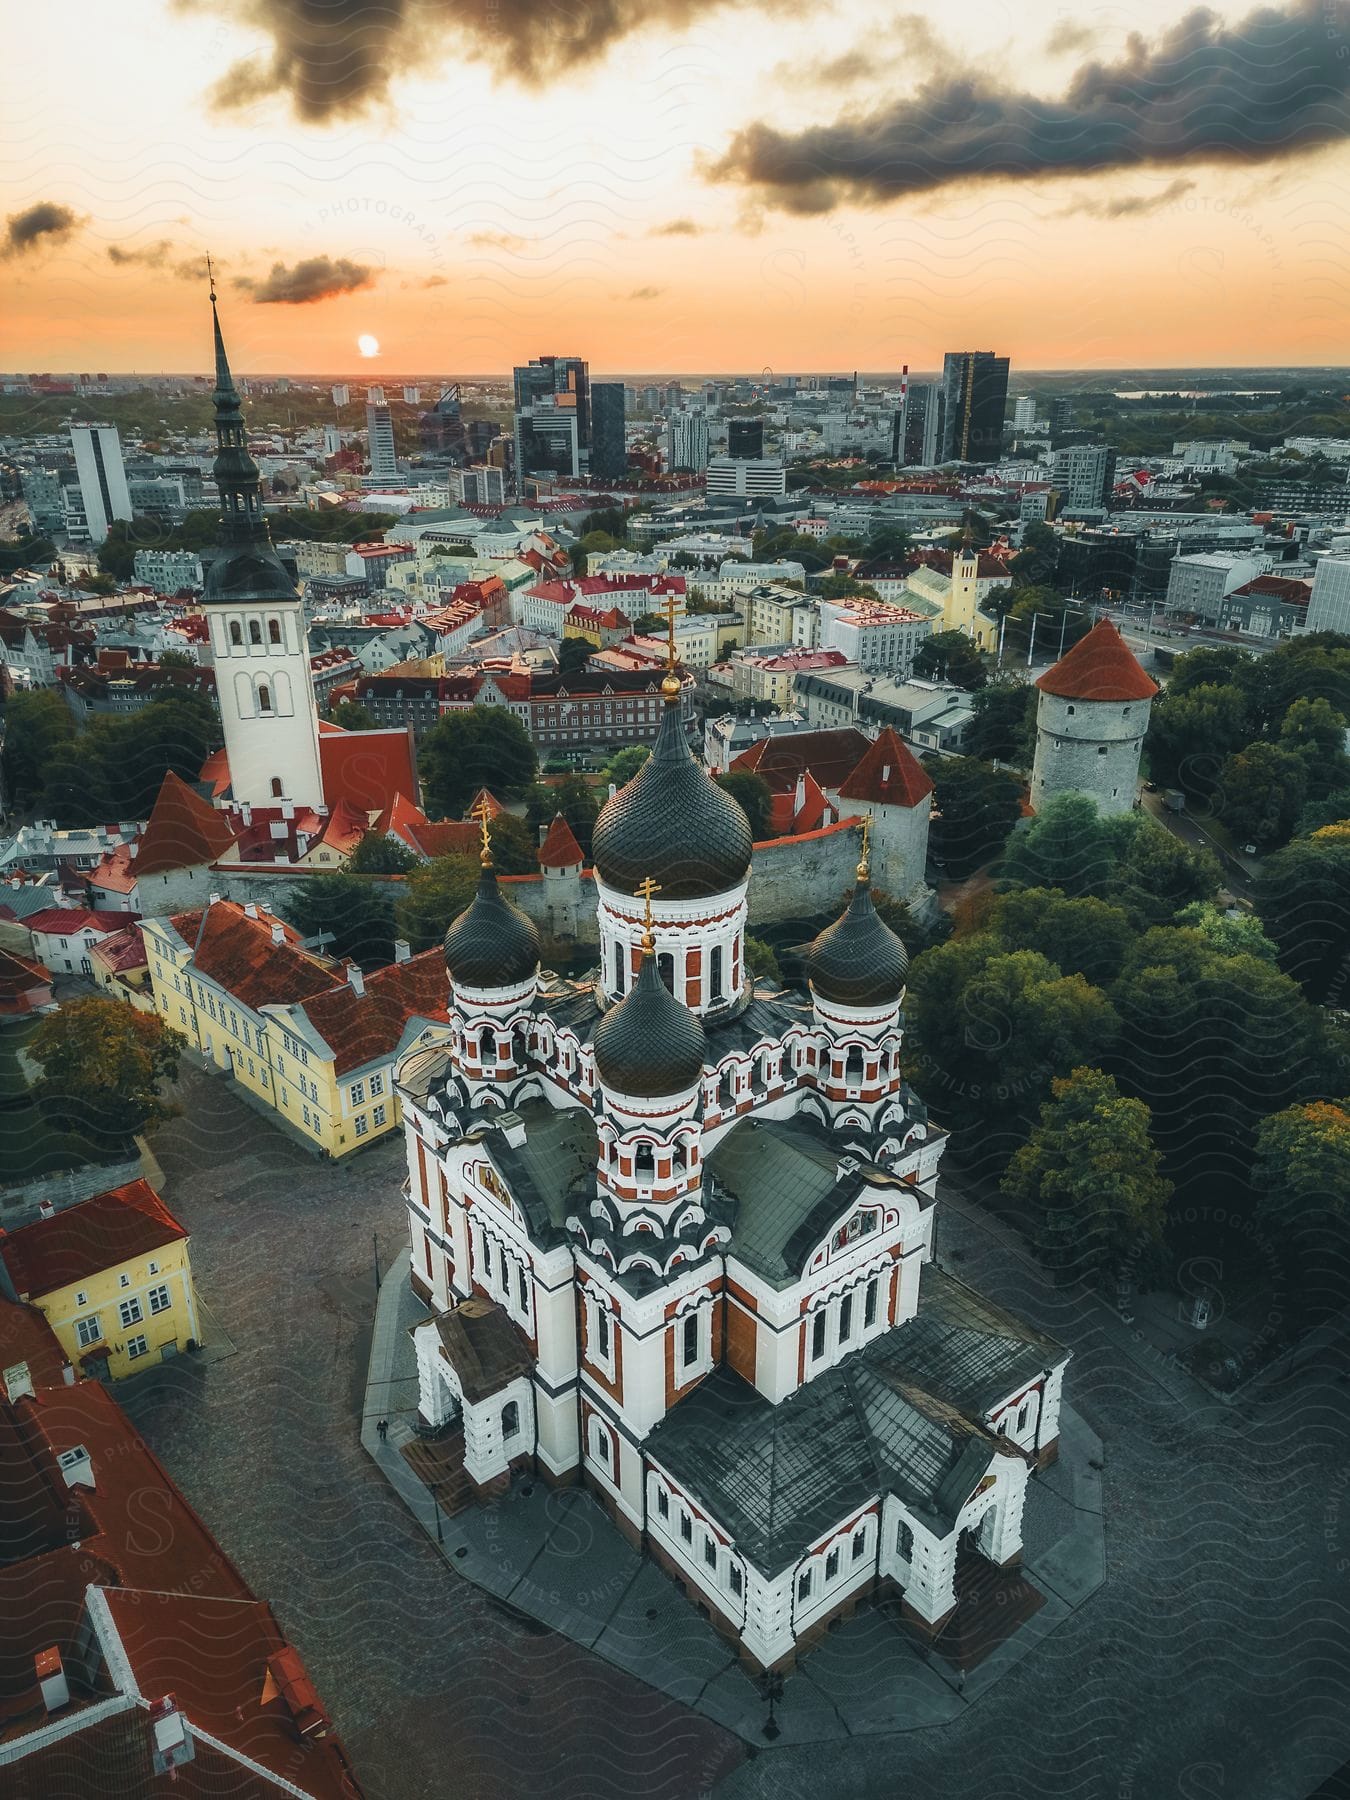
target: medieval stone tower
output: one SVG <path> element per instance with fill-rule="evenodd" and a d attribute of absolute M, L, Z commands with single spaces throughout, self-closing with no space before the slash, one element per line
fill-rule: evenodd
<path fill-rule="evenodd" d="M 1103 620 L 1038 680 L 1037 738 L 1030 794 L 1032 810 L 1039 811 L 1060 793 L 1083 793 L 1092 798 L 1104 815 L 1128 812 L 1135 802 L 1141 750 L 1157 686 L 1144 671 L 1111 622 Z"/>

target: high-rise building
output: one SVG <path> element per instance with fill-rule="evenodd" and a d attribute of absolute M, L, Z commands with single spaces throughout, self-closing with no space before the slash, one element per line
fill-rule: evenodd
<path fill-rule="evenodd" d="M 1000 456 L 1007 399 L 1009 359 L 987 351 L 950 353 L 945 356 L 942 385 L 944 415 L 941 448 L 941 461 L 991 463 Z"/>
<path fill-rule="evenodd" d="M 625 390 L 622 383 L 605 382 L 593 384 L 590 391 L 591 411 L 591 436 L 589 474 L 604 480 L 621 480 L 627 471 L 627 457 L 625 435 Z"/>
<path fill-rule="evenodd" d="M 514 421 L 515 468 L 518 491 L 523 492 L 524 479 L 531 475 L 578 477 L 581 472 L 581 451 L 578 415 L 573 405 L 558 403 L 559 399 L 566 400 L 567 396 L 541 396 L 534 404 L 517 409 Z"/>
<path fill-rule="evenodd" d="M 1116 451 L 1104 444 L 1080 444 L 1061 448 L 1054 453 L 1051 471 L 1052 486 L 1061 494 L 1061 509 L 1078 510 L 1106 507 L 1110 500 L 1115 481 Z"/>
<path fill-rule="evenodd" d="M 425 455 L 456 458 L 464 453 L 466 432 L 462 419 L 460 390 L 457 384 L 449 384 L 442 389 L 431 407 L 419 415 L 418 425 L 420 447 Z"/>
<path fill-rule="evenodd" d="M 373 385 L 367 388 L 367 404 L 384 404 L 386 396 L 383 387 L 378 385 Z"/>
<path fill-rule="evenodd" d="M 576 415 L 578 448 L 590 448 L 590 410 L 588 364 L 580 358 L 545 355 L 513 370 L 514 405 L 517 412 L 550 399 L 556 408 L 572 410 Z"/>
<path fill-rule="evenodd" d="M 909 384 L 901 408 L 894 414 L 892 433 L 892 460 L 899 466 L 930 468 L 938 462 L 942 414 L 942 391 L 937 384 Z"/>
<path fill-rule="evenodd" d="M 1060 397 L 1051 400 L 1048 407 L 1047 418 L 1049 432 L 1052 437 L 1068 429 L 1071 423 L 1072 413 L 1071 400 L 1066 397 Z"/>
<path fill-rule="evenodd" d="M 117 428 L 109 424 L 71 424 L 70 433 L 75 460 L 83 525 L 80 535 L 96 546 L 105 543 L 113 519 L 130 520 L 133 514 Z"/>
<path fill-rule="evenodd" d="M 762 458 L 764 451 L 764 424 L 761 418 L 731 419 L 728 424 L 728 455 L 735 458 Z"/>
<path fill-rule="evenodd" d="M 398 469 L 391 412 L 388 405 L 373 403 L 366 408 L 370 474 L 380 479 L 397 479 Z"/>
<path fill-rule="evenodd" d="M 720 457 L 710 459 L 707 470 L 706 490 L 709 495 L 756 497 L 783 495 L 786 491 L 786 471 L 781 459 L 759 459 Z"/>
<path fill-rule="evenodd" d="M 1306 630 L 1316 632 L 1327 631 L 1350 635 L 1350 559 L 1337 556 L 1323 556 L 1316 564 L 1313 583 L 1306 611 Z"/>
<path fill-rule="evenodd" d="M 323 451 L 326 458 L 337 454 L 342 449 L 342 437 L 341 428 L 336 425 L 324 425 L 323 430 Z"/>
<path fill-rule="evenodd" d="M 404 385 L 402 389 L 402 396 L 405 403 L 411 405 L 417 405 L 420 400 L 420 388 L 415 385 Z"/>
<path fill-rule="evenodd" d="M 709 428 L 706 415 L 701 411 L 690 410 L 674 412 L 666 423 L 666 451 L 668 468 L 673 471 L 703 471 L 709 465 Z"/>
<path fill-rule="evenodd" d="M 1027 431 L 1036 423 L 1036 403 L 1034 397 L 1025 395 L 1017 397 L 1014 403 L 1013 420 L 1014 429 L 1018 431 Z"/>
<path fill-rule="evenodd" d="M 683 407 L 686 396 L 682 384 L 676 382 L 667 385 L 665 393 L 665 403 L 668 409 L 677 409 Z"/>
<path fill-rule="evenodd" d="M 347 406 L 350 402 L 350 387 L 346 384 L 339 383 L 332 386 L 331 395 L 334 406 L 339 408 Z"/>

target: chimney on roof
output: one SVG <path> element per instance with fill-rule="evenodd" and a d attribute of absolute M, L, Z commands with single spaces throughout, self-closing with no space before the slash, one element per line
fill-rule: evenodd
<path fill-rule="evenodd" d="M 139 846 L 138 842 L 133 841 L 128 847 L 129 851 L 129 858 L 134 859 L 138 856 Z"/>
<path fill-rule="evenodd" d="M 54 1202 L 50 1197 L 43 1197 L 39 1202 L 39 1217 L 44 1220 L 54 1217 L 56 1209 Z"/>
<path fill-rule="evenodd" d="M 52 1646 L 38 1653 L 34 1659 L 35 1676 L 40 1687 L 44 1704 L 49 1714 L 58 1711 L 69 1703 L 70 1693 L 59 1648 Z"/>
<path fill-rule="evenodd" d="M 210 892 L 208 899 L 208 906 L 220 903 L 221 895 L 217 892 Z"/>
<path fill-rule="evenodd" d="M 408 962 L 412 956 L 408 940 L 394 940 L 394 960 L 395 964 Z"/>
<path fill-rule="evenodd" d="M 7 1367 L 4 1372 L 4 1382 L 8 1401 L 12 1405 L 22 1398 L 36 1398 L 29 1365 L 26 1361 Z"/>
<path fill-rule="evenodd" d="M 58 1465 L 68 1489 L 80 1486 L 93 1489 L 96 1485 L 90 1452 L 81 1444 L 58 1454 Z"/>
<path fill-rule="evenodd" d="M 75 1385 L 76 1375 L 73 1364 L 67 1361 L 63 1364 L 62 1371 L 63 1383 L 67 1386 L 71 1386 Z"/>
<path fill-rule="evenodd" d="M 364 997 L 365 991 L 365 985 L 363 972 L 356 964 L 349 964 L 347 972 L 348 982 L 355 994 L 360 997 Z"/>
<path fill-rule="evenodd" d="M 285 933 L 283 925 L 279 922 L 274 922 L 271 927 L 271 942 L 278 945 L 285 943 Z"/>
<path fill-rule="evenodd" d="M 151 1733 L 152 1765 L 156 1775 L 170 1772 L 195 1759 L 195 1744 L 185 1718 L 178 1708 L 175 1697 L 169 1693 L 150 1706 L 147 1717 Z"/>

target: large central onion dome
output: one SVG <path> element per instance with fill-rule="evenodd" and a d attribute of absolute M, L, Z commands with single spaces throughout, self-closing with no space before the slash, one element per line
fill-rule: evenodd
<path fill-rule="evenodd" d="M 814 991 L 824 1000 L 857 1008 L 878 1007 L 896 1003 L 904 988 L 909 959 L 901 939 L 881 920 L 872 902 L 866 864 L 862 863 L 848 910 L 813 941 L 805 958 L 805 969 Z"/>
<path fill-rule="evenodd" d="M 540 939 L 533 921 L 501 896 L 493 867 L 484 865 L 473 903 L 453 921 L 444 939 L 445 964 L 453 982 L 480 989 L 512 987 L 527 979 L 537 968 L 540 957 Z"/>
<path fill-rule="evenodd" d="M 593 1033 L 595 1064 L 605 1087 L 621 1094 L 649 1099 L 687 1092 L 698 1081 L 704 1065 L 706 1041 L 701 1022 L 669 993 L 660 976 L 655 957 L 648 948 L 630 993 L 602 1016 Z"/>
<path fill-rule="evenodd" d="M 743 881 L 750 867 L 754 840 L 743 808 L 695 761 L 684 736 L 679 705 L 668 701 L 652 755 L 633 778 L 604 804 L 593 829 L 592 853 L 595 869 L 606 886 L 631 894 L 648 875 L 658 883 L 663 899 L 699 899 L 725 892 Z"/>

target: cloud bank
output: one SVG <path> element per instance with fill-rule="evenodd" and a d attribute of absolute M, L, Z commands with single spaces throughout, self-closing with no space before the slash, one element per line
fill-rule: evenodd
<path fill-rule="evenodd" d="M 234 285 L 249 293 L 255 303 L 297 305 L 310 303 L 372 286 L 375 272 L 371 266 L 340 258 L 319 256 L 302 260 L 289 268 L 278 261 L 265 278 L 237 277 Z"/>
<path fill-rule="evenodd" d="M 7 260 L 28 254 L 40 248 L 67 242 L 84 221 L 69 207 L 50 201 L 44 201 L 7 216 L 5 233 L 0 240 L 0 260 Z"/>

